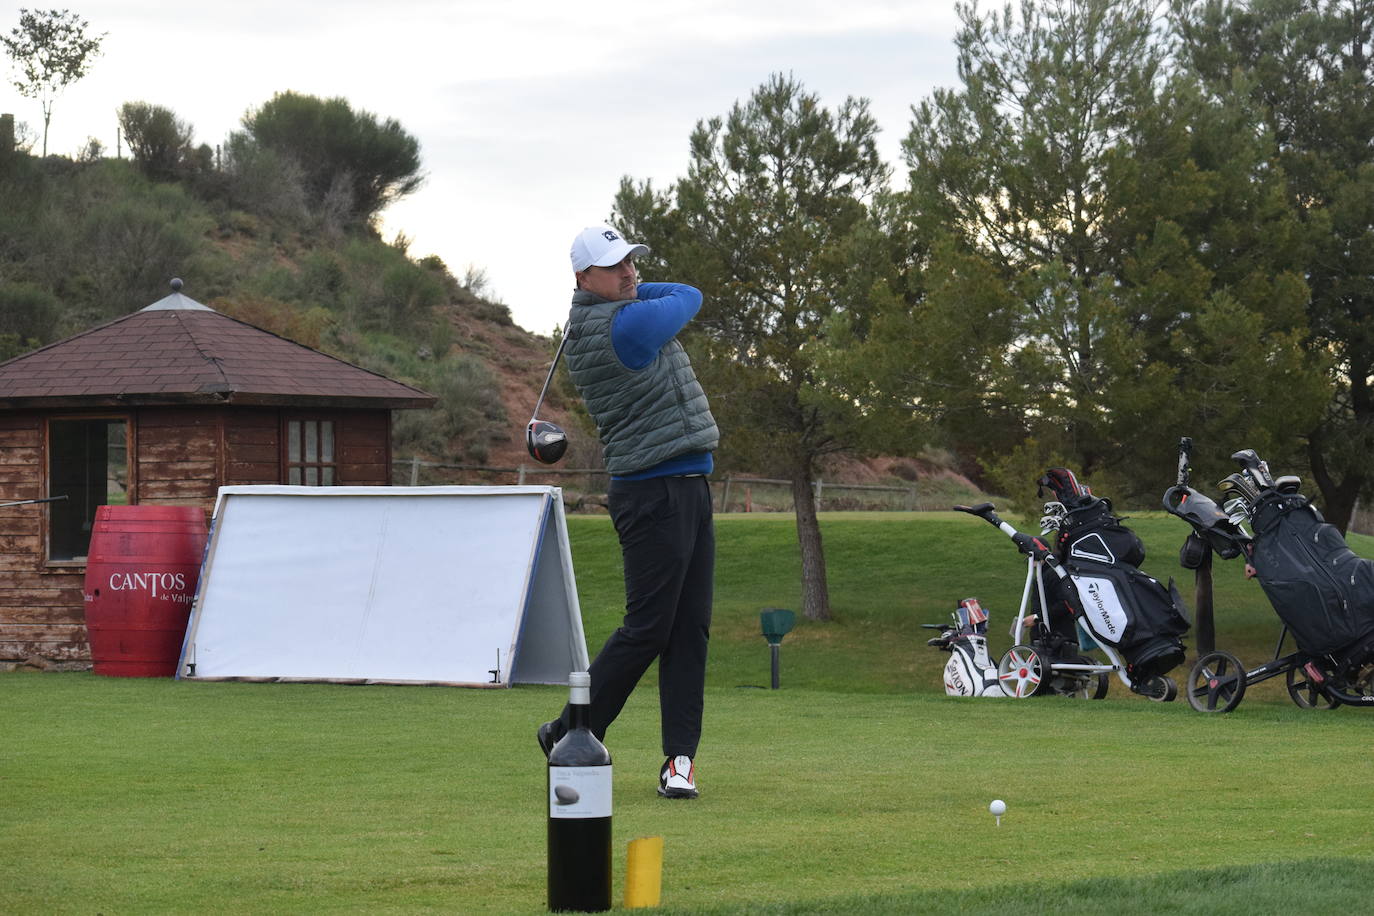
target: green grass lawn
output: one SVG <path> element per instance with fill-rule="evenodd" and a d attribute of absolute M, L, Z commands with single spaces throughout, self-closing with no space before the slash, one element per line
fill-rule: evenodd
<path fill-rule="evenodd" d="M 1367 909 L 1374 861 L 1373 710 L 1307 711 L 1257 687 L 1231 715 L 1206 715 L 1132 695 L 1114 680 L 1108 699 L 958 700 L 943 696 L 938 673 L 946 656 L 927 647 L 919 622 L 943 620 L 959 598 L 977 594 L 993 612 L 994 631 L 1004 634 L 1020 593 L 1023 563 L 1006 538 L 980 521 L 953 514 L 826 517 L 825 532 L 836 621 L 804 622 L 783 642 L 782 690 L 748 689 L 769 682 L 769 652 L 757 628 L 760 607 L 797 607 L 795 535 L 790 519 L 722 517 L 715 624 L 697 802 L 667 802 L 656 798 L 658 708 L 651 675 L 607 737 L 615 760 L 616 900 L 622 889 L 625 844 L 636 835 L 665 837 L 664 911 L 681 913 L 1153 913 L 1356 912 Z M 522 686 L 509 690 L 292 684 L 198 683 L 60 673 L 0 673 L 0 911 L 59 913 L 275 913 L 364 912 L 537 913 L 544 909 L 544 768 L 532 731 L 564 701 L 563 688 Z M 580 597 L 593 653 L 618 619 L 622 597 L 614 535 L 605 519 L 570 519 Z M 1218 567 L 1218 643 L 1254 663 L 1270 653 L 1279 624 L 1258 590 L 1231 564 Z M 1129 522 L 1148 543 L 1147 571 L 1167 578 L 1185 531 L 1175 519 L 1146 517 Z M 996 796 L 1010 806 L 999 828 L 986 808 Z M 1360 553 L 1373 555 L 1371 539 L 1350 539 Z"/>
<path fill-rule="evenodd" d="M 919 625 L 946 621 L 960 599 L 976 595 L 991 614 L 989 640 L 994 658 L 1011 645 L 1009 630 L 1020 601 L 1026 572 L 1025 560 L 1005 536 L 981 520 L 956 512 L 920 513 L 837 513 L 824 515 L 822 524 L 834 620 L 824 623 L 807 622 L 800 614 L 800 560 L 791 516 L 728 514 L 717 518 L 717 584 L 708 684 L 723 687 L 770 684 L 770 653 L 760 631 L 759 612 L 768 606 L 797 610 L 798 624 L 780 648 L 783 685 L 851 692 L 942 692 L 940 671 L 948 656 L 924 645 L 932 633 Z M 614 530 L 605 518 L 570 517 L 569 528 L 588 645 L 593 654 L 618 623 L 623 610 L 623 587 Z M 1244 579 L 1243 565 L 1235 559 L 1214 565 L 1216 646 L 1236 654 L 1249 668 L 1271 658 L 1282 626 L 1257 582 Z M 1126 522 L 1146 544 L 1145 570 L 1164 582 L 1173 576 L 1191 610 L 1195 574 L 1178 566 L 1178 552 L 1189 530 L 1185 523 L 1160 511 L 1130 516 Z M 1281 678 L 1255 685 L 1244 703 L 1268 698 L 1290 703 Z M 1350 545 L 1363 556 L 1374 557 L 1374 538 L 1351 534 Z M 1008 518 L 1024 530 L 1036 531 L 1025 519 Z M 1126 687 L 1113 677 L 1111 692 L 1126 693 Z M 1181 683 L 1187 672 L 1186 665 L 1173 673 Z"/>
<path fill-rule="evenodd" d="M 1374 853 L 1374 773 L 1367 711 L 1305 712 L 1291 705 L 1247 703 L 1227 717 L 1127 697 L 1104 700 L 952 700 L 927 692 L 902 695 L 785 688 L 778 691 L 712 687 L 697 802 L 665 802 L 655 795 L 657 712 L 652 691 L 639 691 L 607 739 L 615 758 L 616 899 L 622 891 L 625 843 L 637 835 L 665 837 L 664 905 L 680 912 L 953 912 L 1163 912 L 1156 895 L 1171 894 L 1180 913 L 1264 911 L 1286 899 L 1311 912 L 1359 911 L 1366 902 Z M 0 880 L 6 912 L 136 913 L 205 912 L 395 912 L 536 913 L 544 904 L 544 774 L 532 727 L 561 703 L 563 690 L 542 687 L 490 692 L 447 688 L 209 683 L 107 679 L 88 674 L 0 674 L 6 744 L 0 780 L 6 820 L 0 836 Z M 999 828 L 986 809 L 995 796 L 1010 805 Z"/>

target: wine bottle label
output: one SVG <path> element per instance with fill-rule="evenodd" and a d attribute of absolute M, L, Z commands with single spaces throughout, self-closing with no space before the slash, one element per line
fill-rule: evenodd
<path fill-rule="evenodd" d="M 549 767 L 549 817 L 554 818 L 602 818 L 612 816 L 612 767 L 608 765 L 585 767 Z"/>

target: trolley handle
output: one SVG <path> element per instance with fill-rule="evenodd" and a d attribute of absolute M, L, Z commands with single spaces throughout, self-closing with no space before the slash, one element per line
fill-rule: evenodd
<path fill-rule="evenodd" d="M 1065 575 L 1052 551 L 1040 537 L 1017 531 L 1014 527 L 997 516 L 994 505 L 990 501 L 972 506 L 955 505 L 952 509 L 980 517 L 1007 535 L 1022 553 L 1053 568 L 1061 577 Z"/>
<path fill-rule="evenodd" d="M 1181 488 L 1189 488 L 1191 471 L 1190 461 L 1193 444 L 1191 437 L 1181 437 L 1179 441 L 1179 453 L 1177 473 L 1177 486 Z"/>

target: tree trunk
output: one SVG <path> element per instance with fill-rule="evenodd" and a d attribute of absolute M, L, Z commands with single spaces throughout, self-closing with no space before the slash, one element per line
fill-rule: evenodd
<path fill-rule="evenodd" d="M 43 158 L 46 158 L 48 149 L 48 137 L 51 115 L 51 103 L 44 103 L 42 107 L 44 127 L 43 132 Z"/>
<path fill-rule="evenodd" d="M 798 539 L 801 553 L 803 594 L 803 615 L 809 620 L 826 621 L 831 619 L 825 561 L 812 480 L 809 468 L 802 467 L 792 474 L 792 483 Z"/>
<path fill-rule="evenodd" d="M 1366 475 L 1350 473 L 1341 481 L 1336 480 L 1325 460 L 1322 437 L 1313 433 L 1308 440 L 1308 456 L 1315 480 L 1322 496 L 1322 514 L 1326 521 L 1338 528 L 1343 535 L 1347 532 Z"/>

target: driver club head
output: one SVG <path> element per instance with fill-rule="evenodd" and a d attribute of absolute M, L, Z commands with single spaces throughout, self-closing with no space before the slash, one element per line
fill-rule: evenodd
<path fill-rule="evenodd" d="M 529 422 L 526 433 L 527 450 L 534 459 L 545 464 L 553 464 L 559 461 L 565 453 L 568 443 L 567 435 L 561 427 L 554 423 L 536 418 Z"/>

